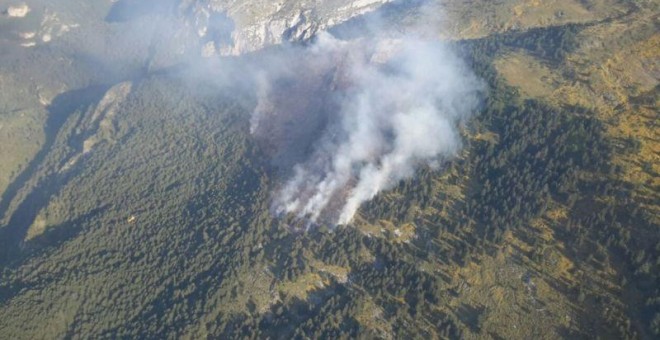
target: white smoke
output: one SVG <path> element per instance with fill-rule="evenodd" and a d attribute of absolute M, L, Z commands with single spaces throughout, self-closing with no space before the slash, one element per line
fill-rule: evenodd
<path fill-rule="evenodd" d="M 287 176 L 281 188 L 274 194 L 273 207 L 277 213 L 292 213 L 309 221 L 342 224 L 350 222 L 361 204 L 400 181 L 411 176 L 419 166 L 435 164 L 454 155 L 460 147 L 459 124 L 475 110 L 482 87 L 480 82 L 450 48 L 436 38 L 423 38 L 439 34 L 442 10 L 435 1 L 417 0 L 385 1 L 392 5 L 347 21 L 330 29 L 349 40 L 339 39 L 328 33 L 321 33 L 310 46 L 285 45 L 231 58 L 202 58 L 198 53 L 201 46 L 230 44 L 230 37 L 235 35 L 235 23 L 228 13 L 209 14 L 205 9 L 210 5 L 203 1 L 150 0 L 146 1 L 117 1 L 112 7 L 101 30 L 95 25 L 79 28 L 71 55 L 83 57 L 75 61 L 83 66 L 72 77 L 87 73 L 80 83 L 108 83 L 143 77 L 153 72 L 172 73 L 195 86 L 195 93 L 201 96 L 221 89 L 240 98 L 250 97 L 255 89 L 258 102 L 251 119 L 250 131 L 270 155 L 276 168 Z"/>
<path fill-rule="evenodd" d="M 325 97 L 314 105 L 302 104 L 302 111 L 291 119 L 306 119 L 301 116 L 314 114 L 314 110 L 329 110 L 327 121 L 306 158 L 294 166 L 292 175 L 275 195 L 274 208 L 277 213 L 292 213 L 311 222 L 342 224 L 350 223 L 361 204 L 371 199 L 380 192 L 413 175 L 416 168 L 422 165 L 432 166 L 445 159 L 455 155 L 461 144 L 459 132 L 460 123 L 475 111 L 482 87 L 481 83 L 449 47 L 440 41 L 406 36 L 397 39 L 374 37 L 350 41 L 341 41 L 324 32 L 286 72 L 288 77 L 295 73 L 294 81 L 304 83 L 331 79 L 330 83 L 311 95 Z M 265 81 L 260 93 L 258 108 L 253 117 L 253 132 L 258 133 L 254 127 L 281 111 L 291 111 L 290 106 L 277 108 L 282 101 L 273 100 L 272 82 Z M 270 113 L 263 113 L 263 107 L 270 107 Z M 294 92 L 284 96 L 301 95 Z M 316 77 L 313 73 L 325 75 Z"/>

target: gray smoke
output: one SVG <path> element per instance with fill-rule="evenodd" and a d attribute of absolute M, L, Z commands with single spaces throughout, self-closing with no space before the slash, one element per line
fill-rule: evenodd
<path fill-rule="evenodd" d="M 481 83 L 449 47 L 436 39 L 425 39 L 413 33 L 392 37 L 376 32 L 369 37 L 346 41 L 337 39 L 328 33 L 321 33 L 314 43 L 292 60 L 280 62 L 275 74 L 261 76 L 259 84 L 259 102 L 252 119 L 252 132 L 257 135 L 275 135 L 290 140 L 278 143 L 293 148 L 306 148 L 310 150 L 279 150 L 280 157 L 290 151 L 296 160 L 292 172 L 284 184 L 274 195 L 274 210 L 279 214 L 292 213 L 313 223 L 345 224 L 351 222 L 360 205 L 403 179 L 411 177 L 418 166 L 437 166 L 442 160 L 455 156 L 461 145 L 459 125 L 475 111 L 482 88 Z M 281 119 L 283 114 L 290 130 L 278 131 L 263 126 Z M 294 83 L 285 90 L 278 89 L 278 81 L 284 79 Z M 299 129 L 308 129 L 313 135 L 300 138 Z M 296 124 L 296 119 L 309 122 Z M 290 102 L 297 96 L 303 97 Z"/>
<path fill-rule="evenodd" d="M 331 29 L 335 34 L 321 33 L 305 45 L 286 44 L 241 56 L 221 57 L 216 53 L 235 48 L 236 25 L 229 14 L 212 12 L 207 1 L 169 0 L 120 0 L 113 5 L 101 30 L 93 26 L 81 26 L 69 33 L 68 46 L 62 42 L 61 49 L 73 49 L 78 63 L 89 63 L 89 84 L 100 78 L 105 83 L 124 81 L 159 72 L 185 73 L 184 80 L 193 82 L 217 83 L 218 87 L 207 87 L 209 91 L 227 91 L 241 97 L 256 97 L 256 108 L 251 100 L 251 133 L 271 160 L 281 179 L 281 185 L 273 194 L 273 210 L 279 214 L 293 214 L 312 223 L 345 224 L 350 222 L 361 204 L 400 181 L 413 175 L 419 166 L 436 166 L 457 153 L 461 145 L 459 125 L 476 110 L 482 84 L 447 44 L 440 41 L 439 8 L 427 5 L 425 0 L 396 0 L 379 15 L 366 15 Z"/>

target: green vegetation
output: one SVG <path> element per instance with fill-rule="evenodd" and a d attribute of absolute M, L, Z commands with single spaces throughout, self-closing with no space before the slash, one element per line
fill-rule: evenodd
<path fill-rule="evenodd" d="M 354 225 L 333 229 L 325 225 L 303 231 L 304 222 L 291 217 L 273 218 L 269 210 L 274 185 L 266 158 L 249 136 L 249 113 L 244 109 L 250 101 L 204 81 L 192 85 L 173 74 L 152 75 L 133 82 L 131 92 L 119 101 L 108 125 L 89 124 L 108 88 L 102 87 L 61 95 L 52 102 L 64 114 L 22 190 L 16 190 L 11 204 L 4 202 L 5 226 L 0 231 L 3 247 L 0 277 L 0 337 L 16 338 L 69 337 L 155 338 L 178 337 L 201 338 L 522 338 L 652 338 L 660 336 L 660 237 L 656 218 L 635 199 L 634 188 L 618 176 L 621 170 L 611 162 L 615 148 L 596 112 L 577 106 L 558 106 L 540 99 L 524 99 L 501 79 L 492 63 L 510 48 L 522 49 L 551 63 L 560 63 L 575 46 L 579 28 L 569 26 L 510 33 L 456 44 L 490 88 L 481 113 L 465 127 L 465 147 L 461 157 L 436 170 L 421 168 L 416 176 L 363 206 Z M 87 153 L 82 152 L 90 135 L 96 142 Z"/>

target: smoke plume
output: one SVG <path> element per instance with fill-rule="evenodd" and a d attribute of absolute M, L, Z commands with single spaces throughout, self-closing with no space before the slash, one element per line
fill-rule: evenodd
<path fill-rule="evenodd" d="M 415 32 L 396 35 L 382 34 L 372 26 L 372 35 L 351 40 L 341 40 L 324 32 L 309 46 L 291 53 L 260 73 L 258 91 L 258 104 L 252 118 L 252 133 L 272 147 L 275 163 L 282 168 L 291 167 L 282 186 L 274 195 L 273 210 L 279 214 L 292 213 L 313 223 L 345 224 L 350 223 L 361 204 L 406 178 L 411 177 L 419 166 L 436 166 L 443 160 L 454 156 L 461 146 L 459 126 L 476 108 L 482 87 L 480 82 L 448 45 L 436 39 L 425 38 Z"/>
<path fill-rule="evenodd" d="M 123 0 L 114 3 L 102 30 L 82 27 L 69 33 L 80 63 L 87 59 L 91 73 L 89 82 L 100 79 L 105 83 L 139 78 L 157 72 L 185 73 L 184 81 L 219 84 L 206 91 L 225 91 L 241 97 L 256 98 L 256 104 L 248 99 L 251 116 L 251 133 L 271 160 L 281 184 L 273 194 L 273 211 L 279 214 L 293 214 L 312 223 L 345 224 L 350 222 L 361 204 L 413 174 L 419 166 L 435 166 L 456 154 L 461 144 L 459 129 L 461 123 L 475 110 L 482 87 L 480 82 L 448 45 L 439 40 L 441 9 L 425 5 L 433 1 L 419 0 L 392 1 L 374 13 L 359 16 L 316 36 L 311 42 L 265 47 L 260 51 L 232 57 L 223 57 L 217 54 L 241 44 L 235 40 L 237 26 L 229 14 L 210 11 L 209 2 L 176 0 L 158 1 Z"/>

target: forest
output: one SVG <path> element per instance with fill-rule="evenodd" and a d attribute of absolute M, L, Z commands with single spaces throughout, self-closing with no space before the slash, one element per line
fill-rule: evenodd
<path fill-rule="evenodd" d="M 185 82 L 174 71 L 148 75 L 136 81 L 108 128 L 99 129 L 93 149 L 79 157 L 89 136 L 78 128 L 93 115 L 97 103 L 110 86 L 89 93 L 89 102 L 63 109 L 50 148 L 27 183 L 32 191 L 16 191 L 23 203 L 2 208 L 9 221 L 35 221 L 27 223 L 12 223 L 0 230 L 4 253 L 0 260 L 0 334 L 10 338 L 275 338 L 279 339 L 336 338 L 593 338 L 648 339 L 660 337 L 660 243 L 657 219 L 634 194 L 634 187 L 618 178 L 621 170 L 610 161 L 614 152 L 635 152 L 635 140 L 616 147 L 590 108 L 556 105 L 522 95 L 499 77 L 492 62 L 508 49 L 522 49 L 554 66 L 576 47 L 580 24 L 506 33 L 453 43 L 489 88 L 478 115 L 464 126 L 464 151 L 435 170 L 427 167 L 362 207 L 352 226 L 319 225 L 305 230 L 305 222 L 290 216 L 272 216 L 269 195 L 276 184 L 266 155 L 249 136 L 249 116 L 244 104 L 255 99 L 216 89 L 217 84 Z M 473 275 L 475 268 L 491 274 Z M 491 302 L 501 293 L 503 303 Z"/>

